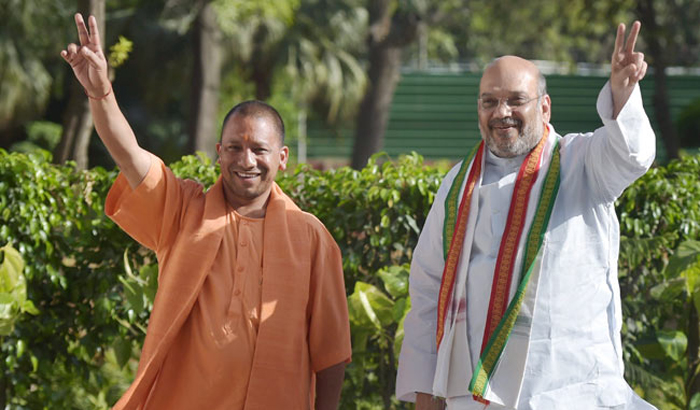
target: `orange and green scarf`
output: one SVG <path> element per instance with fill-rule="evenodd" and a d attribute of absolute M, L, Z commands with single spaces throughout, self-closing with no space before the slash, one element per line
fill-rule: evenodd
<path fill-rule="evenodd" d="M 501 243 L 495 270 L 480 358 L 473 374 L 469 389 L 471 393 L 477 400 L 482 401 L 492 374 L 509 338 L 522 304 L 536 258 L 543 241 L 559 185 L 560 162 L 558 144 L 554 144 L 552 156 L 542 187 L 533 221 L 526 241 L 524 259 L 520 272 L 518 289 L 509 304 L 508 294 L 516 269 L 514 265 L 526 221 L 527 207 L 531 191 L 536 181 L 547 136 L 546 132 L 540 142 L 526 157 L 519 171 L 511 200 L 507 223 Z M 454 180 L 445 202 L 445 223 L 443 229 L 443 242 L 445 262 L 438 301 L 438 318 L 436 341 L 438 348 L 444 335 L 445 325 L 457 275 L 457 269 L 467 228 L 467 224 L 472 196 L 479 180 L 485 147 L 482 141 L 463 162 Z M 466 176 L 467 180 L 461 198 L 459 194 Z"/>

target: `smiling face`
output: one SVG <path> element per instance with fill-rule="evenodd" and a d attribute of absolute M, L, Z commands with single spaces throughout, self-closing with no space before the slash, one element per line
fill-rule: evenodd
<path fill-rule="evenodd" d="M 263 216 L 272 185 L 278 170 L 285 170 L 288 157 L 288 148 L 282 145 L 282 138 L 270 117 L 265 115 L 250 115 L 235 113 L 226 122 L 223 129 L 221 142 L 216 147 L 221 167 L 225 198 L 236 210 L 245 209 L 246 213 L 261 211 Z"/>
<path fill-rule="evenodd" d="M 539 87 L 539 70 L 529 61 L 513 56 L 506 56 L 496 60 L 484 70 L 480 85 L 478 117 L 481 135 L 491 152 L 500 157 L 508 158 L 526 154 L 535 147 L 543 135 L 545 124 L 549 122 L 551 101 L 548 95 L 537 92 L 545 86 Z"/>

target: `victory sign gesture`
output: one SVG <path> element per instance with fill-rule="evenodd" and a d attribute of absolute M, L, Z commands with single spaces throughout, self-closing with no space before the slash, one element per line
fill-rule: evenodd
<path fill-rule="evenodd" d="M 90 98 L 99 100 L 108 96 L 112 90 L 108 74 L 108 66 L 107 61 L 101 47 L 100 37 L 95 16 L 90 16 L 88 20 L 90 27 L 89 33 L 82 15 L 78 13 L 75 16 L 75 22 L 79 36 L 80 46 L 73 43 L 68 45 L 66 50 L 61 51 L 61 55 L 71 66 L 77 79 L 83 87 Z"/>
<path fill-rule="evenodd" d="M 70 64 L 77 79 L 84 89 L 90 100 L 90 108 L 96 131 L 114 160 L 133 188 L 137 186 L 146 174 L 150 166 L 151 160 L 150 154 L 139 146 L 134 133 L 120 109 L 114 95 L 108 71 L 108 63 L 102 50 L 97 21 L 93 15 L 88 18 L 90 31 L 86 27 L 82 14 L 75 14 L 75 21 L 79 37 L 80 45 L 72 43 L 60 53 L 64 60 Z"/>
<path fill-rule="evenodd" d="M 626 27 L 622 23 L 618 26 L 616 39 L 611 61 L 611 74 L 610 79 L 614 108 L 613 119 L 617 116 L 628 100 L 637 83 L 645 76 L 647 68 L 647 64 L 644 60 L 644 54 L 640 52 L 635 52 L 634 48 L 640 31 L 641 25 L 640 21 L 635 21 L 630 30 L 629 36 L 625 43 L 625 35 Z"/>

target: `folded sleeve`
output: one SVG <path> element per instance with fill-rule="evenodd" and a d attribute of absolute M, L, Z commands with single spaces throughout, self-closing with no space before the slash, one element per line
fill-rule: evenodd
<path fill-rule="evenodd" d="M 342 267 L 342 262 L 340 250 L 331 235 L 316 218 L 311 226 L 312 244 L 312 261 L 308 307 L 309 325 L 308 336 L 311 367 L 315 373 L 342 362 L 350 362 L 352 353 L 350 330 L 346 292 Z"/>
<path fill-rule="evenodd" d="M 591 177 L 602 199 L 609 202 L 620 196 L 624 189 L 647 171 L 655 158 L 656 145 L 654 132 L 644 110 L 640 88 L 636 86 L 628 101 L 615 119 L 612 118 L 613 110 L 612 92 L 609 81 L 600 92 L 597 103 L 597 110 L 604 126 L 595 131 L 592 136 L 585 154 L 585 165 L 587 174 Z"/>
<path fill-rule="evenodd" d="M 132 189 L 123 174 L 119 174 L 108 194 L 105 205 L 105 213 L 128 234 L 142 245 L 154 251 L 159 252 L 171 244 L 179 229 L 182 211 L 188 185 L 194 184 L 194 181 L 181 181 L 164 164 L 160 158 L 152 155 L 150 168 L 143 180 L 138 186 Z"/>

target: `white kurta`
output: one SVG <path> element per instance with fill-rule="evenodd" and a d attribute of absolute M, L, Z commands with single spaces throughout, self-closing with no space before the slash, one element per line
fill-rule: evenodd
<path fill-rule="evenodd" d="M 614 201 L 628 185 L 647 171 L 655 156 L 655 137 L 643 108 L 638 86 L 616 120 L 612 119 L 613 108 L 610 87 L 607 83 L 599 95 L 597 109 L 604 126 L 592 133 L 567 135 L 561 138 L 561 183 L 543 245 L 540 275 L 526 364 L 517 410 L 534 410 L 649 409 L 653 408 L 634 395 L 624 380 L 620 332 L 622 320 L 617 272 L 619 241 L 619 223 L 615 214 Z M 416 392 L 433 393 L 437 355 L 435 343 L 438 295 L 444 263 L 442 237 L 445 199 L 459 167 L 459 163 L 445 177 L 426 221 L 413 257 L 410 282 L 412 308 L 405 321 L 405 335 L 398 370 L 396 394 L 399 399 L 413 401 Z M 458 359 L 472 373 L 480 352 L 494 269 L 517 172 L 523 157 L 507 160 L 487 154 L 479 198 L 478 212 L 473 243 L 465 243 L 463 253 L 469 254 L 467 288 L 467 356 Z M 474 401 L 468 391 L 452 391 L 448 388 L 449 409 L 483 409 L 484 405 Z M 491 404 L 488 410 L 510 408 Z"/>

